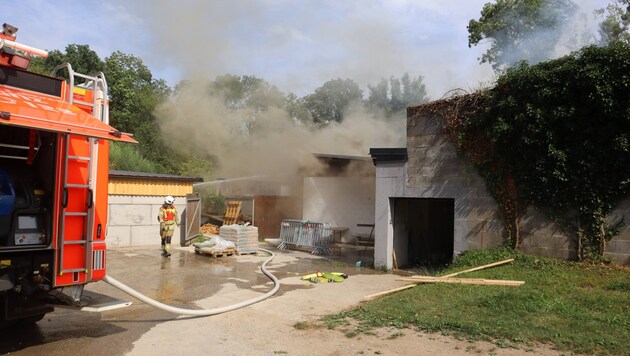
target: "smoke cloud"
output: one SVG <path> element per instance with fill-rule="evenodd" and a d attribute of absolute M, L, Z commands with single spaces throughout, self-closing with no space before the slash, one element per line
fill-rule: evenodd
<path fill-rule="evenodd" d="M 415 76 L 422 75 L 430 98 L 437 99 L 453 88 L 473 90 L 491 82 L 495 76 L 489 65 L 479 65 L 477 58 L 488 48 L 482 45 L 468 50 L 466 25 L 470 19 L 477 18 L 486 0 L 461 0 L 455 4 L 436 1 L 329 1 L 297 2 L 290 0 L 251 1 L 247 0 L 217 1 L 183 0 L 175 2 L 142 0 L 128 3 L 128 9 L 142 19 L 142 27 L 153 33 L 147 41 L 152 55 L 147 62 L 151 67 L 158 66 L 169 72 L 177 72 L 182 79 L 196 80 L 158 109 L 159 122 L 170 143 L 180 149 L 220 158 L 220 178 L 264 174 L 292 174 L 306 162 L 318 169 L 312 153 L 323 153 L 366 156 L 370 147 L 404 147 L 406 143 L 405 120 L 390 121 L 374 118 L 360 108 L 354 108 L 346 114 L 344 122 L 319 131 L 312 131 L 294 123 L 281 108 L 272 106 L 263 113 L 236 112 L 227 109 L 220 98 L 209 96 L 203 86 L 211 79 L 223 74 L 252 75 L 261 78 L 285 92 L 301 96 L 309 94 L 329 79 L 351 78 L 364 88 L 390 76 L 400 77 L 405 73 Z M 574 35 L 585 27 L 595 33 L 592 10 L 601 6 L 601 0 L 585 0 L 568 28 L 559 29 L 562 39 L 551 55 L 557 57 L 588 43 L 588 39 L 577 41 Z M 256 117 L 256 130 L 246 133 L 247 117 Z M 543 36 L 558 36 L 554 32 Z"/>
<path fill-rule="evenodd" d="M 156 66 L 179 72 L 180 79 L 213 78 L 221 74 L 253 75 L 266 80 L 286 93 L 292 92 L 300 97 L 309 94 L 328 80 L 338 78 L 351 78 L 364 88 L 390 76 L 400 77 L 407 72 L 413 77 L 424 75 L 429 96 L 437 98 L 454 87 L 467 88 L 492 77 L 491 66 L 479 66 L 476 59 L 484 49 L 467 47 L 467 21 L 478 15 L 486 0 L 460 0 L 456 5 L 435 1 L 338 1 L 334 0 L 312 1 L 275 0 L 257 1 L 244 0 L 222 1 L 182 0 L 176 2 L 143 0 L 128 3 L 129 9 L 142 19 L 142 26 L 152 34 L 148 42 Z"/>
<path fill-rule="evenodd" d="M 406 137 L 405 122 L 403 118 L 387 120 L 375 118 L 360 106 L 349 109 L 342 124 L 333 124 L 323 129 L 313 130 L 295 123 L 282 108 L 272 106 L 262 113 L 244 110 L 235 111 L 227 109 L 222 98 L 208 95 L 207 82 L 198 81 L 190 83 L 167 102 L 161 105 L 156 112 L 160 125 L 170 144 L 177 149 L 192 152 L 201 157 L 215 156 L 219 158 L 219 170 L 215 177 L 233 177 L 257 175 L 293 175 L 299 170 L 307 170 L 314 175 L 322 167 L 312 153 L 367 156 L 370 147 L 404 147 Z M 254 117 L 255 129 L 247 129 Z"/>

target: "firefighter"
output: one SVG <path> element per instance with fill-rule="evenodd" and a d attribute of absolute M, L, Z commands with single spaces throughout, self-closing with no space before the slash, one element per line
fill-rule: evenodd
<path fill-rule="evenodd" d="M 171 240 L 175 229 L 175 225 L 180 226 L 178 214 L 176 209 L 173 204 L 175 199 L 171 196 L 167 196 L 164 200 L 164 204 L 160 208 L 158 218 L 159 223 L 160 221 L 160 231 L 162 252 L 162 256 L 166 257 L 170 257 Z"/>

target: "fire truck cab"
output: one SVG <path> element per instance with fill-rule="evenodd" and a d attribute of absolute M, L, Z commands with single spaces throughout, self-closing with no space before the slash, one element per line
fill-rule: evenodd
<path fill-rule="evenodd" d="M 54 309 L 54 305 L 62 301 L 79 306 L 85 284 L 104 278 L 107 258 L 105 242 L 108 204 L 107 200 L 109 140 L 135 142 L 132 137 L 109 126 L 107 86 L 103 73 L 91 76 L 75 73 L 69 64 L 57 67 L 51 77 L 27 71 L 31 55 L 46 56 L 43 51 L 15 42 L 16 28 L 5 24 L 0 35 L 0 325 L 35 322 Z M 57 78 L 57 74 L 66 75 L 68 80 Z"/>

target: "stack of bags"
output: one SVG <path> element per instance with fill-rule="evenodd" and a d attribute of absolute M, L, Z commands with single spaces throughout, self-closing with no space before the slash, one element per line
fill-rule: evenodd
<path fill-rule="evenodd" d="M 208 240 L 201 242 L 192 243 L 194 244 L 196 253 L 206 253 L 210 254 L 223 252 L 234 251 L 236 246 L 233 242 L 224 239 L 219 236 L 214 236 Z"/>
<path fill-rule="evenodd" d="M 236 250 L 238 254 L 243 254 L 256 253 L 258 246 L 258 228 L 254 226 L 248 226 L 233 224 L 235 225 L 225 225 L 220 227 L 220 237 L 228 241 L 233 242 L 236 246 Z"/>

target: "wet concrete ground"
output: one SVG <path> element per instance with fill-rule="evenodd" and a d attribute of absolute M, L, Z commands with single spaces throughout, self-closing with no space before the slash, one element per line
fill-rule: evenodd
<path fill-rule="evenodd" d="M 260 271 L 260 266 L 269 256 L 263 253 L 252 255 L 213 257 L 195 254 L 192 248 L 177 248 L 169 259 L 160 257 L 159 246 L 154 247 L 114 249 L 108 251 L 108 275 L 152 298 L 173 306 L 186 308 L 197 309 L 196 301 L 205 300 L 204 308 L 220 307 L 241 301 L 222 293 L 226 285 L 247 292 L 251 290 L 264 293 L 272 288 L 272 283 Z M 178 319 L 177 315 L 162 311 L 139 301 L 103 282 L 88 284 L 86 290 L 133 302 L 130 307 L 97 313 L 84 312 L 73 309 L 58 308 L 35 325 L 0 332 L 0 354 L 91 355 L 116 355 L 131 352 L 134 342 L 158 324 Z M 372 265 L 373 248 L 345 245 L 334 247 L 333 256 L 321 257 L 312 255 L 305 251 L 278 251 L 273 243 L 260 246 L 269 249 L 289 262 L 274 264 L 275 259 L 266 267 L 280 280 L 316 272 L 338 271 L 353 275 L 383 274 L 370 268 L 356 268 L 356 262 L 362 259 L 365 264 Z M 282 284 L 274 298 L 302 289 L 309 289 L 314 287 L 305 282 Z M 274 303 L 271 299 L 265 303 Z"/>

